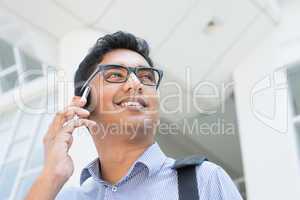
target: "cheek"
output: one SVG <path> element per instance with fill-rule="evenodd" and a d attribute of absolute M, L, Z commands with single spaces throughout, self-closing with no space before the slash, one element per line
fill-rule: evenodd
<path fill-rule="evenodd" d="M 110 110 L 114 108 L 113 101 L 114 97 L 118 90 L 118 87 L 114 87 L 111 85 L 106 85 L 102 87 L 99 93 L 100 98 L 99 99 L 99 104 L 98 104 L 101 111 Z"/>
<path fill-rule="evenodd" d="M 157 111 L 159 107 L 159 99 L 160 98 L 156 97 L 152 99 L 153 106 Z"/>
<path fill-rule="evenodd" d="M 152 92 L 151 93 L 149 91 L 149 93 L 144 95 L 148 96 L 148 99 L 149 105 L 151 108 L 151 110 L 158 110 L 159 108 L 159 97 L 156 93 Z"/>

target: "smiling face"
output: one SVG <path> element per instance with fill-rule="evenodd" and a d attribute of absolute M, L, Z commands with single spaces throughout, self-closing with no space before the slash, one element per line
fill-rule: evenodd
<path fill-rule="evenodd" d="M 122 83 L 112 83 L 105 81 L 103 72 L 100 72 L 91 82 L 92 90 L 91 94 L 92 98 L 92 105 L 94 108 L 90 118 L 106 126 L 114 124 L 118 124 L 123 127 L 131 128 L 137 131 L 145 130 L 145 126 L 157 124 L 159 117 L 159 112 L 158 114 L 159 103 L 157 91 L 155 86 L 150 86 L 142 84 L 132 72 L 127 81 Z M 100 64 L 117 64 L 126 67 L 150 67 L 146 60 L 139 54 L 133 51 L 125 49 L 116 49 L 104 55 L 104 56 Z M 108 74 L 110 79 L 117 79 L 118 74 Z M 151 126 L 149 126 L 150 130 L 148 130 L 153 132 L 154 126 L 151 131 Z"/>

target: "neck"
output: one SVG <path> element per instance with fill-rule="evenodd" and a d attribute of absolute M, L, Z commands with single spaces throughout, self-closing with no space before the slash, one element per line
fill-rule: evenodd
<path fill-rule="evenodd" d="M 130 141 L 126 140 L 125 142 L 122 138 L 118 138 L 118 136 L 111 136 L 109 137 L 105 137 L 105 139 L 101 139 L 93 138 L 97 149 L 98 155 L 101 161 L 101 178 L 106 181 L 112 184 L 115 184 L 122 179 L 121 178 L 125 176 L 132 165 L 144 152 L 148 147 L 154 143 L 154 140 L 144 140 L 144 142 L 138 141 L 140 142 Z"/>

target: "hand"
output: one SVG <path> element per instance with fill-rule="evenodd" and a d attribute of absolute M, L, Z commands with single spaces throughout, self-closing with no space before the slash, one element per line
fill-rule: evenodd
<path fill-rule="evenodd" d="M 73 141 L 72 132 L 73 134 L 74 129 L 84 125 L 91 130 L 96 126 L 96 122 L 87 119 L 90 115 L 89 111 L 82 108 L 85 105 L 86 101 L 81 99 L 79 96 L 75 96 L 72 101 L 73 102 L 62 111 L 57 113 L 49 127 L 47 133 L 44 138 L 45 164 L 42 172 L 42 176 L 51 177 L 57 184 L 62 185 L 68 180 L 73 173 L 74 169 L 74 165 L 72 160 L 68 153 Z M 76 113 L 79 118 L 78 120 L 72 120 Z"/>

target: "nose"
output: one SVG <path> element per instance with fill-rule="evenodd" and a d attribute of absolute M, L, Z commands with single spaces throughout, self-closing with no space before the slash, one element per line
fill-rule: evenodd
<path fill-rule="evenodd" d="M 143 85 L 134 73 L 131 72 L 129 76 L 127 81 L 125 82 L 124 87 L 123 87 L 125 91 L 131 91 L 129 90 L 134 91 L 140 93 L 141 93 L 143 89 Z"/>

